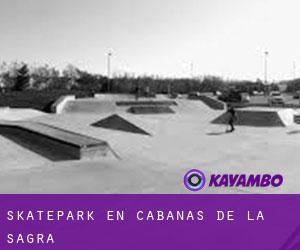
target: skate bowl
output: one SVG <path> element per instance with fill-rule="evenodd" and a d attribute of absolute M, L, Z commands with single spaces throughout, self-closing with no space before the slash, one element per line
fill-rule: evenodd
<path fill-rule="evenodd" d="M 282 127 L 292 125 L 294 124 L 294 116 L 297 112 L 291 109 L 284 109 L 286 110 L 278 109 L 279 110 L 273 109 L 256 109 L 236 109 L 236 120 L 235 125 L 245 126 L 262 127 Z M 218 117 L 211 122 L 213 124 L 227 124 L 229 118 L 227 113 L 223 113 Z"/>
<path fill-rule="evenodd" d="M 154 113 L 152 114 L 159 113 L 175 113 L 168 107 L 172 105 L 177 105 L 177 102 L 165 100 L 157 101 L 148 100 L 144 101 L 124 100 L 117 100 L 118 95 L 114 96 L 114 99 L 111 95 L 104 98 L 90 98 L 71 100 L 64 104 L 64 107 L 61 113 L 81 113 L 90 114 L 95 113 L 93 114 L 111 113 L 109 114 L 115 113 L 118 111 L 125 111 L 128 106 L 131 111 L 131 107 L 134 107 L 132 113 L 138 114 L 139 113 Z"/>
<path fill-rule="evenodd" d="M 95 123 L 91 124 L 91 126 L 96 127 L 98 127 L 106 129 L 121 131 L 131 133 L 145 135 L 150 135 L 149 133 L 130 122 L 120 116 L 116 114 L 114 114 L 99 121 Z"/>
<path fill-rule="evenodd" d="M 0 135 L 1 135 L 30 150 L 41 155 L 46 158 L 53 161 L 73 160 L 88 159 L 92 159 L 96 157 L 100 157 L 107 156 L 110 151 L 116 156 L 107 142 L 87 136 L 44 124 L 35 122 L 30 122 L 20 121 L 18 122 L 0 122 Z"/>
<path fill-rule="evenodd" d="M 153 106 L 134 106 L 130 107 L 127 111 L 128 113 L 137 114 L 141 114 L 139 115 L 146 114 L 171 114 L 176 113 L 168 106 L 161 106 L 155 105 Z"/>

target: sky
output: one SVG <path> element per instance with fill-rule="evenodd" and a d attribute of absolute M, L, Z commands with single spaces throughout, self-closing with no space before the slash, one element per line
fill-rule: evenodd
<path fill-rule="evenodd" d="M 300 33 L 298 32 L 300 0 L 135 0 L 0 0 L 0 62 L 23 61 L 32 65 L 48 64 L 61 69 L 68 64 L 73 64 L 81 69 L 96 73 L 107 74 L 107 53 L 112 52 L 111 67 L 112 74 L 156 75 L 166 77 L 182 77 L 214 75 L 229 79 L 247 79 L 252 80 L 264 78 L 264 52 L 268 50 L 268 80 L 290 79 L 295 76 L 300 78 Z"/>

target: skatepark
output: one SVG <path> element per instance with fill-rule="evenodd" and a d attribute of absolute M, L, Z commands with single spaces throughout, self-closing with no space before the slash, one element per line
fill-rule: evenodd
<path fill-rule="evenodd" d="M 159 95 L 155 98 L 139 98 L 137 101 L 133 95 L 103 94 L 96 94 L 94 98 L 77 99 L 72 96 L 64 96 L 55 103 L 51 114 L 29 109 L 1 108 L 0 113 L 1 146 L 0 157 L 0 193 L 189 193 L 182 184 L 182 178 L 188 170 L 196 168 L 208 175 L 215 173 L 252 174 L 267 173 L 284 175 L 285 183 L 278 189 L 267 188 L 263 189 L 250 188 L 246 189 L 229 188 L 225 189 L 203 189 L 200 193 L 297 193 L 299 185 L 295 177 L 300 175 L 298 164 L 300 157 L 297 149 L 300 144 L 300 128 L 297 122 L 297 109 L 250 107 L 237 110 L 237 127 L 235 133 L 226 133 L 226 105 L 204 95 L 197 100 L 191 100 L 186 97 L 171 99 L 164 95 Z"/>

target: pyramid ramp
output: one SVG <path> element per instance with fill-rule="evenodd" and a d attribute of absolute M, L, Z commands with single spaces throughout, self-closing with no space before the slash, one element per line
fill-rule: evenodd
<path fill-rule="evenodd" d="M 131 133 L 146 135 L 150 135 L 149 133 L 123 118 L 118 115 L 114 114 L 95 123 L 91 124 L 91 126 L 96 127 L 104 128 L 105 129 L 116 130 Z"/>

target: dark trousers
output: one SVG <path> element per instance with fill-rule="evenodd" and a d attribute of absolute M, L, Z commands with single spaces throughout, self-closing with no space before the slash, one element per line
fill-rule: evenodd
<path fill-rule="evenodd" d="M 228 131 L 233 132 L 235 130 L 234 125 L 234 121 L 232 120 L 231 119 L 228 123 L 230 127 L 230 130 Z"/>

